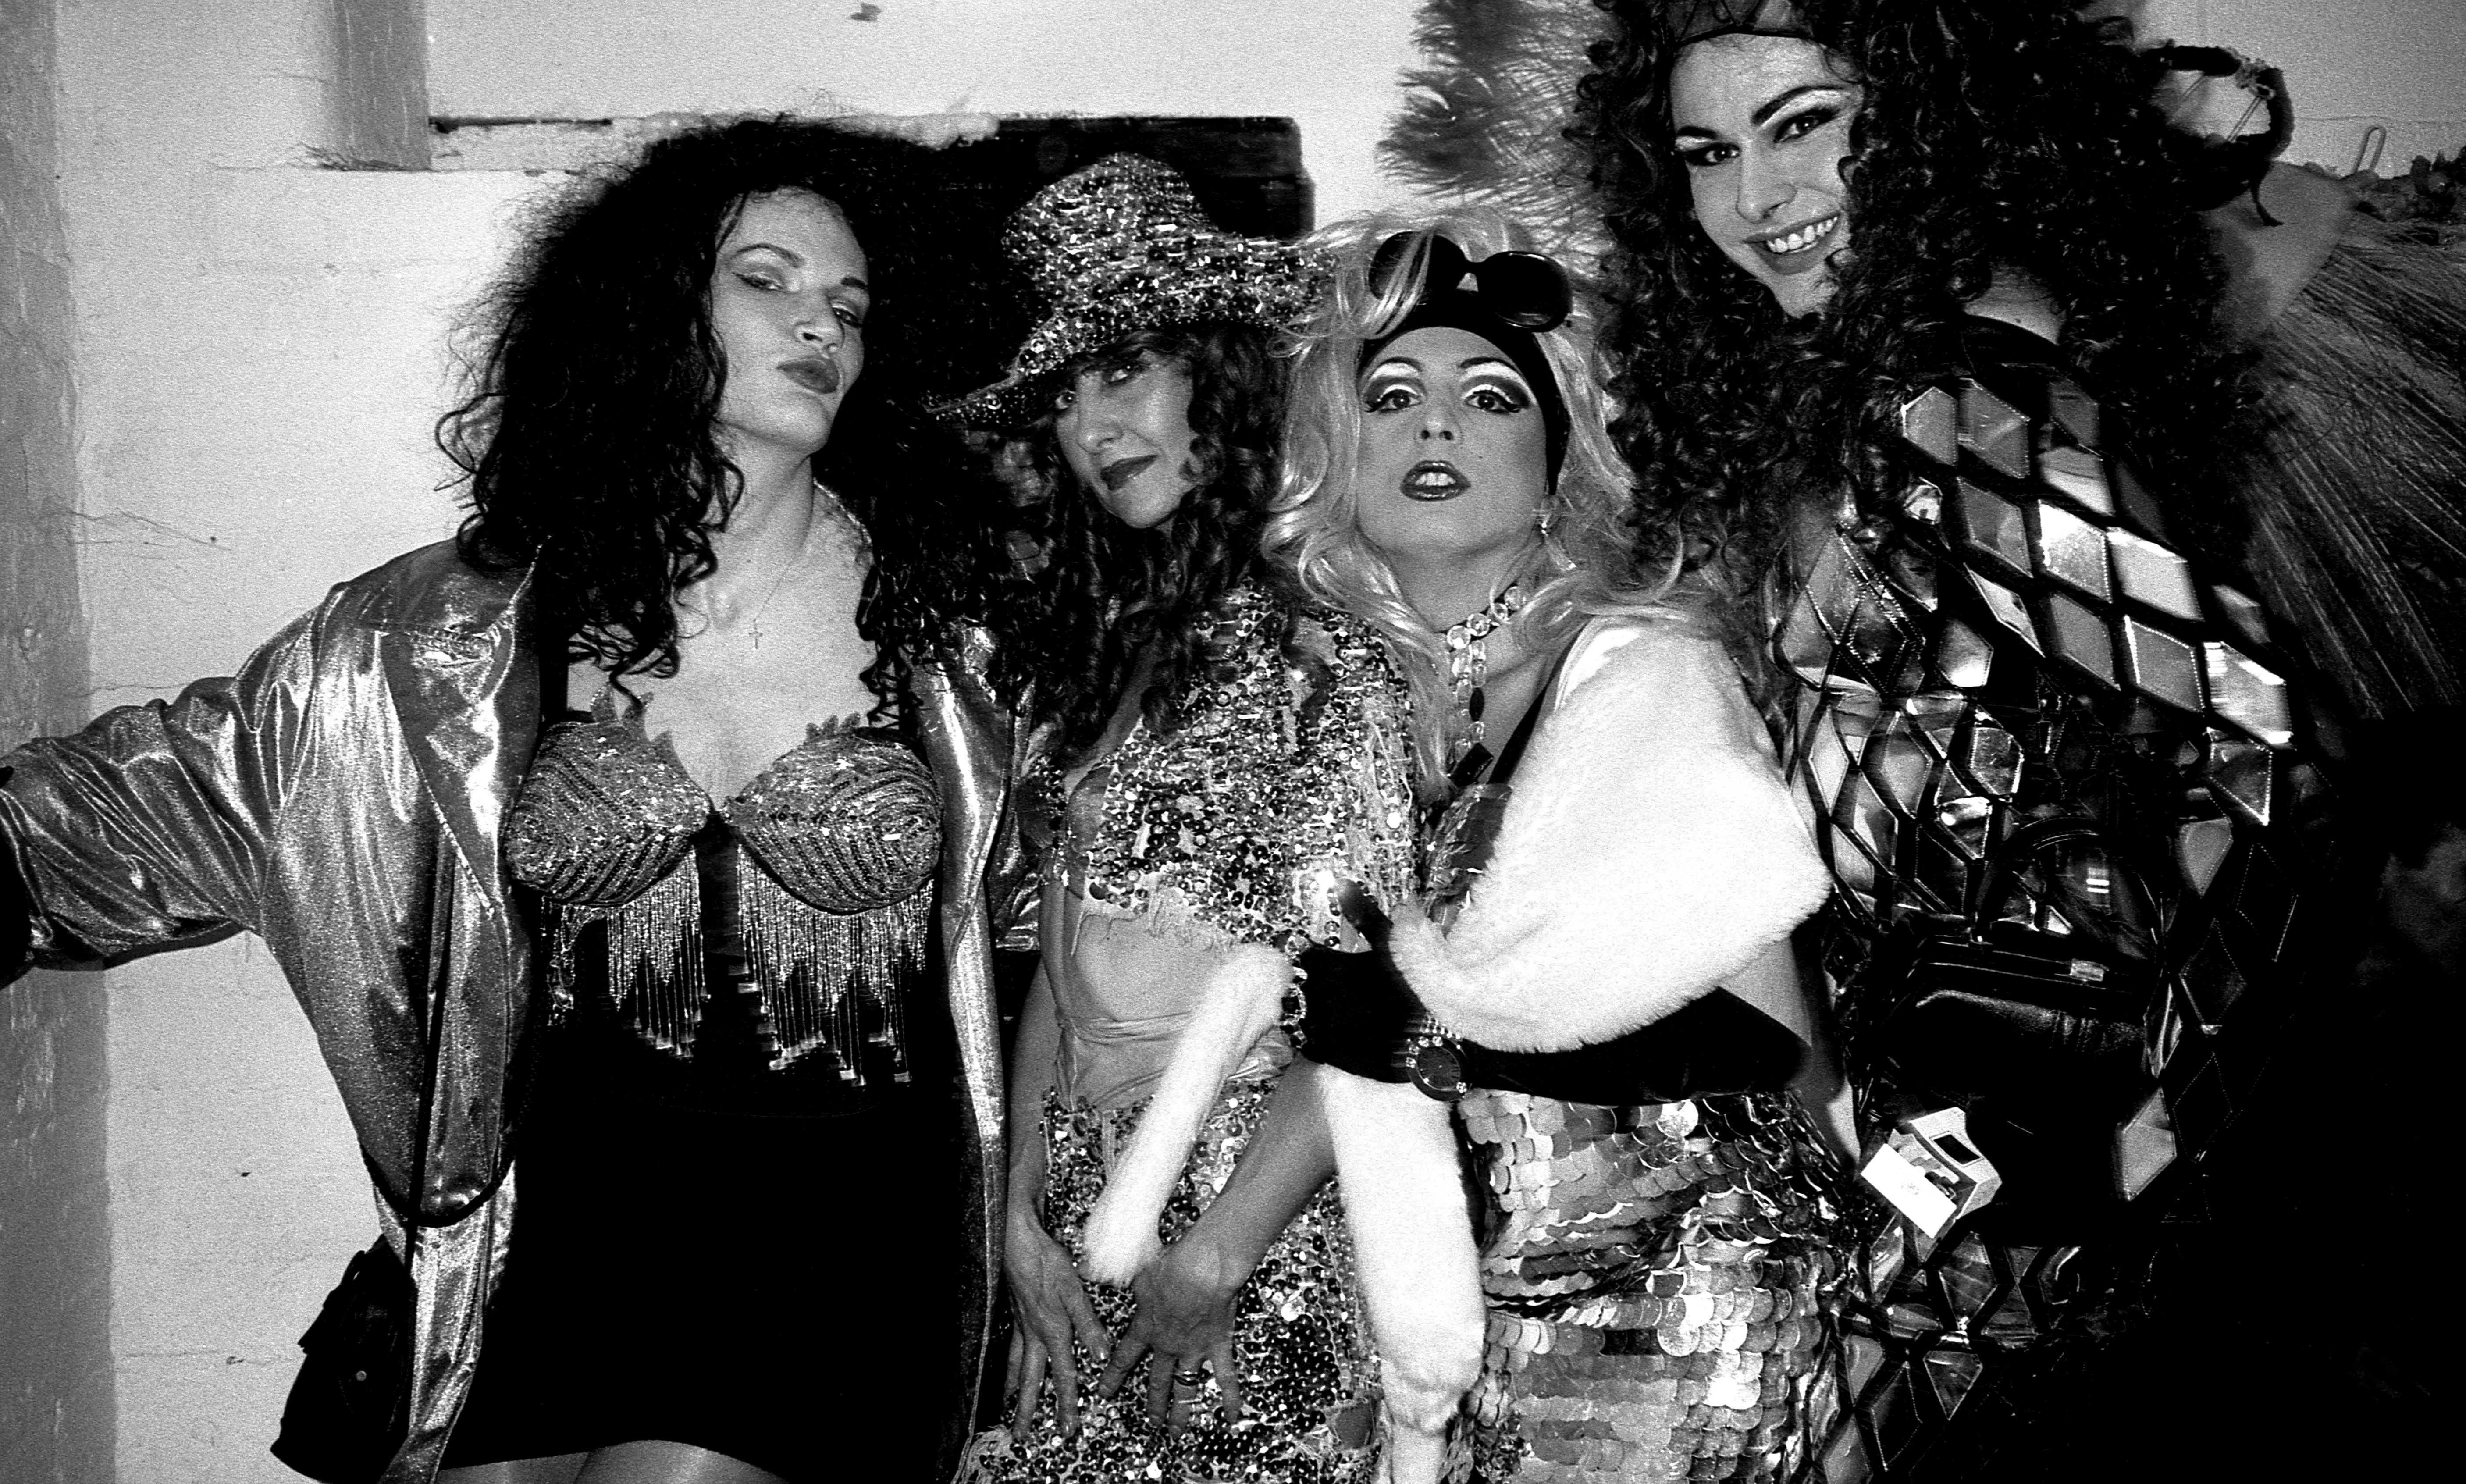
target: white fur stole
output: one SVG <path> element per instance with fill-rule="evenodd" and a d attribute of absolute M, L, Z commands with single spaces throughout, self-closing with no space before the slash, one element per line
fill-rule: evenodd
<path fill-rule="evenodd" d="M 1382 1408 L 1387 1426 L 1384 1478 L 1392 1484 L 1424 1484 L 1439 1477 L 1446 1426 L 1480 1372 L 1487 1318 L 1448 1105 L 1430 1099 L 1409 1084 L 1374 1082 L 1322 1064 L 1318 1070 L 1362 1295 L 1380 1360 Z"/>
<path fill-rule="evenodd" d="M 1555 709 L 1542 719 L 1518 770 L 1493 855 L 1449 932 L 1409 912 L 1397 923 L 1393 946 L 1400 968 L 1436 1018 L 1470 1041 L 1510 1051 L 1557 1051 L 1617 1037 L 1670 1014 L 1748 964 L 1821 906 L 1830 885 L 1721 647 L 1679 618 L 1595 620 L 1571 652 Z"/>
<path fill-rule="evenodd" d="M 1082 1275 L 1092 1281 L 1124 1288 L 1161 1252 L 1158 1220 L 1222 1087 L 1258 1040 L 1275 1023 L 1292 969 L 1283 952 L 1263 945 L 1244 944 L 1230 948 L 1199 993 L 1197 1007 L 1179 1032 L 1149 1104 L 1083 1225 Z"/>

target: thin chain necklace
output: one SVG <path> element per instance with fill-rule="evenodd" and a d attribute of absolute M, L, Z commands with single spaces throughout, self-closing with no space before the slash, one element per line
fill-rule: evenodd
<path fill-rule="evenodd" d="M 1490 760 L 1485 745 L 1485 686 L 1488 665 L 1487 640 L 1514 618 L 1528 597 L 1521 582 L 1511 582 L 1480 610 L 1450 627 L 1446 634 L 1455 735 L 1446 753 L 1446 772 L 1459 787 Z"/>
<path fill-rule="evenodd" d="M 802 563 L 812 545 L 817 520 L 810 519 L 804 542 L 785 565 L 749 621 L 748 636 L 754 649 L 759 651 L 763 636 L 761 619 L 788 578 Z M 815 517 L 832 524 L 845 527 L 854 532 L 860 552 L 869 549 L 869 540 L 863 527 L 829 489 L 816 478 L 811 483 L 816 501 Z"/>

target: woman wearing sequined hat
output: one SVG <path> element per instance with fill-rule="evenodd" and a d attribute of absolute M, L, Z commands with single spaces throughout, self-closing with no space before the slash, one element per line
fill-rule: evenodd
<path fill-rule="evenodd" d="M 1368 1474 L 1372 1382 L 1309 1070 L 1292 1068 L 1285 1001 L 1295 952 L 1347 932 L 1326 889 L 1337 878 L 1363 880 L 1392 901 L 1408 875 L 1411 796 L 1400 701 L 1373 633 L 1337 616 L 1301 609 L 1262 581 L 1253 552 L 1273 478 L 1285 379 L 1271 341 L 1312 304 L 1321 274 L 1306 253 L 1216 231 L 1179 176 L 1153 160 L 1120 154 L 1056 182 L 1023 207 L 1004 235 L 1043 310 L 1007 377 L 954 410 L 1009 433 L 1010 461 L 1046 494 L 1046 563 L 1037 587 L 1002 623 L 1000 663 L 1054 745 L 1023 805 L 1045 847 L 1042 968 L 1025 1007 L 1014 1060 L 1008 1269 L 1015 1316 L 1012 1425 L 979 1438 L 967 1477 L 979 1480 L 1356 1480 Z M 1121 1391 L 1144 1361 L 1144 1396 Z"/>
<path fill-rule="evenodd" d="M 1732 669 L 1689 591 L 1630 557 L 1626 475 L 1609 448 L 1587 314 L 1559 268 L 1492 214 L 1348 234 L 1328 303 L 1302 338 L 1271 556 L 1309 595 L 1361 615 L 1385 634 L 1414 682 L 1413 735 L 1435 781 L 1423 897 L 1393 922 L 1355 900 L 1377 955 L 1312 955 L 1307 1052 L 1316 1060 L 1382 1367 L 1389 1479 L 1783 1478 L 1796 1462 L 1830 1256 L 1829 1158 L 1795 1086 L 1822 1104 L 1836 1084 L 1788 936 L 1823 898 L 1825 880 Z M 1481 1174 L 1473 1211 L 1458 1178 L 1457 1137 Z"/>
<path fill-rule="evenodd" d="M 0 757 L 0 978 L 257 931 L 312 1020 L 365 1154 L 384 1229 L 314 1324 L 276 1454 L 319 1480 L 466 1484 L 721 1484 L 947 1474 L 971 1419 L 990 1316 L 999 1072 L 983 904 L 1011 737 L 964 625 L 983 598 L 958 501 L 968 482 L 916 405 L 937 378 L 931 311 L 967 294 L 966 233 L 926 195 L 936 166 L 922 147 L 820 124 L 757 120 L 680 130 L 549 197 L 473 326 L 469 393 L 439 435 L 469 479 L 462 534 L 343 583 L 227 677 Z"/>

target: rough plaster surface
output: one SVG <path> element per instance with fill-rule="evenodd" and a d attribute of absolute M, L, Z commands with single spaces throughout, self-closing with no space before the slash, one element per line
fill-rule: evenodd
<path fill-rule="evenodd" d="M 38 974 L 0 989 L 0 1479 L 12 1484 L 103 1484 L 112 1478 L 115 1431 L 109 1342 L 110 1274 L 105 1178 L 105 1026 L 101 986 L 93 978 Z M 78 719 L 84 669 L 70 537 L 74 506 L 72 360 L 73 312 L 56 168 L 54 0 L 0 0 L 0 749 Z"/>
<path fill-rule="evenodd" d="M 594 0 L 429 0 L 432 108 L 442 117 L 637 117 L 667 111 L 785 110 L 908 115 L 947 113 L 1267 115 L 1296 119 L 1322 221 L 1407 199 L 1376 169 L 1373 148 L 1394 101 L 1396 75 L 1418 59 L 1411 39 L 1412 0 L 886 0 L 881 5 L 817 4 L 812 0 L 642 0 L 616 7 Z"/>
<path fill-rule="evenodd" d="M 0 750 L 38 731 L 77 720 L 83 667 L 70 542 L 75 509 L 72 349 L 74 330 L 68 256 L 55 177 L 58 168 L 53 91 L 56 62 L 50 0 L 0 0 Z"/>
<path fill-rule="evenodd" d="M 2414 155 L 2455 154 L 2466 147 L 2466 5 L 2459 0 L 2380 0 L 2323 7 L 2319 0 L 2149 0 L 2132 9 L 2143 36 L 2230 47 L 2280 67 L 2297 108 L 2298 127 L 2286 159 L 2325 165 L 2341 173 L 2353 169 L 2366 128 L 2379 124 L 2388 135 L 2377 168 L 2383 175 L 2402 172 Z"/>
<path fill-rule="evenodd" d="M 374 1213 L 346 1116 L 297 1005 L 258 941 L 245 936 L 207 949 L 153 958 L 112 974 L 109 1133 L 119 1470 L 122 1479 L 159 1484 L 297 1484 L 297 1477 L 266 1452 L 301 1356 L 295 1343 L 351 1252 L 372 1237 Z"/>

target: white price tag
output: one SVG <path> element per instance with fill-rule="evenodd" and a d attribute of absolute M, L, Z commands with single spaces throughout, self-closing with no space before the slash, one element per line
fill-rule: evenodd
<path fill-rule="evenodd" d="M 1958 1203 L 1896 1149 L 1888 1144 L 1877 1149 L 1860 1174 L 1864 1180 L 1929 1239 L 1939 1235 L 1958 1213 Z"/>

